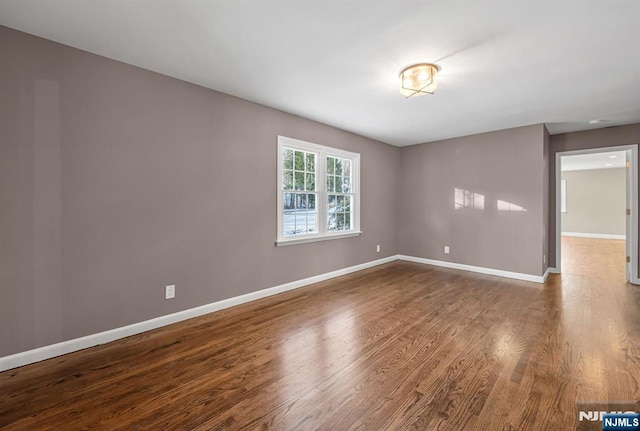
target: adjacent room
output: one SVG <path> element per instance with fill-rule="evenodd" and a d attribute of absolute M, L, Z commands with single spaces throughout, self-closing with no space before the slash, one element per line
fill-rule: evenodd
<path fill-rule="evenodd" d="M 0 0 L 0 430 L 21 430 L 601 430 L 608 412 L 640 412 L 640 295 L 638 229 L 638 146 L 640 142 L 640 2 L 633 0 L 390 2 L 251 0 Z"/>
<path fill-rule="evenodd" d="M 598 276 L 606 278 L 628 278 L 625 258 L 626 254 L 627 208 L 631 208 L 631 200 L 627 201 L 629 195 L 627 191 L 627 151 L 605 151 L 563 156 L 561 172 L 561 247 L 566 253 L 562 254 L 562 273 Z M 582 255 L 591 256 L 587 259 L 577 258 Z M 581 249 L 581 253 L 575 253 L 576 249 Z"/>

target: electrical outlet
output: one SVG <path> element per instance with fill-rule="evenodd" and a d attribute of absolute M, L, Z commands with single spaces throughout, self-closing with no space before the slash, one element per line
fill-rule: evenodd
<path fill-rule="evenodd" d="M 543 256 L 543 263 L 547 264 L 545 263 L 547 263 L 547 258 L 546 254 L 544 255 Z"/>
<path fill-rule="evenodd" d="M 175 298 L 175 285 L 167 285 L 165 288 L 165 299 L 171 299 Z"/>
<path fill-rule="evenodd" d="M 376 247 L 376 252 L 380 253 L 379 252 L 381 251 L 381 247 L 382 246 L 378 245 Z"/>
<path fill-rule="evenodd" d="M 449 254 L 450 252 L 450 247 L 448 246 L 444 246 L 444 252 L 445 254 Z"/>

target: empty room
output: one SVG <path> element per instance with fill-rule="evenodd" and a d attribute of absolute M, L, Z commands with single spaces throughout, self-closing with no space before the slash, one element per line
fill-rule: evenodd
<path fill-rule="evenodd" d="M 487 1 L 128 0 L 0 0 L 0 430 L 573 430 L 640 429 L 640 323 L 638 146 L 640 141 L 640 4 L 637 0 Z"/>

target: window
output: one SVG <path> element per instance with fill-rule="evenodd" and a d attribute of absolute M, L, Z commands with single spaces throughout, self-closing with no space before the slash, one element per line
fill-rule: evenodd
<path fill-rule="evenodd" d="M 283 245 L 360 235 L 359 216 L 359 154 L 297 140 L 278 135 L 278 212 L 277 245 Z"/>

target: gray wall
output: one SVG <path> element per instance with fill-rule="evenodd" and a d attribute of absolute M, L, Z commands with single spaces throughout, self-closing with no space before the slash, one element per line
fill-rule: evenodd
<path fill-rule="evenodd" d="M 560 152 L 585 149 L 602 148 L 619 146 L 624 145 L 640 144 L 640 123 L 628 125 L 585 131 L 554 135 L 550 138 L 550 161 L 549 184 L 549 253 L 551 266 L 555 266 L 556 258 L 556 194 L 555 161 L 556 153 Z"/>
<path fill-rule="evenodd" d="M 613 169 L 597 169 L 570 171 L 562 172 L 562 179 L 566 179 L 567 187 L 567 212 L 561 214 L 562 232 L 586 233 L 616 235 L 625 235 L 626 229 L 625 211 L 626 207 L 626 168 L 615 168 Z"/>
<path fill-rule="evenodd" d="M 396 194 L 400 149 L 256 104 L 18 32 L 0 27 L 0 322 L 0 356 L 90 334 L 326 272 L 397 254 Z M 276 138 L 279 134 L 361 153 L 362 197 L 362 237 L 274 248 L 276 233 Z M 164 301 L 164 285 L 177 284 L 177 299 Z M 382 244 L 382 253 L 376 253 L 375 244 Z"/>
<path fill-rule="evenodd" d="M 545 139 L 546 128 L 542 125 L 534 125 L 401 148 L 401 170 L 399 187 L 399 250 L 407 255 L 541 276 L 544 271 L 543 256 L 546 249 L 546 184 Z M 483 208 L 471 205 L 456 208 L 456 189 L 484 196 Z M 512 210 L 521 207 L 527 211 L 505 211 L 498 208 L 499 199 L 503 208 L 510 202 Z M 451 246 L 449 255 L 443 253 L 443 245 Z"/>

